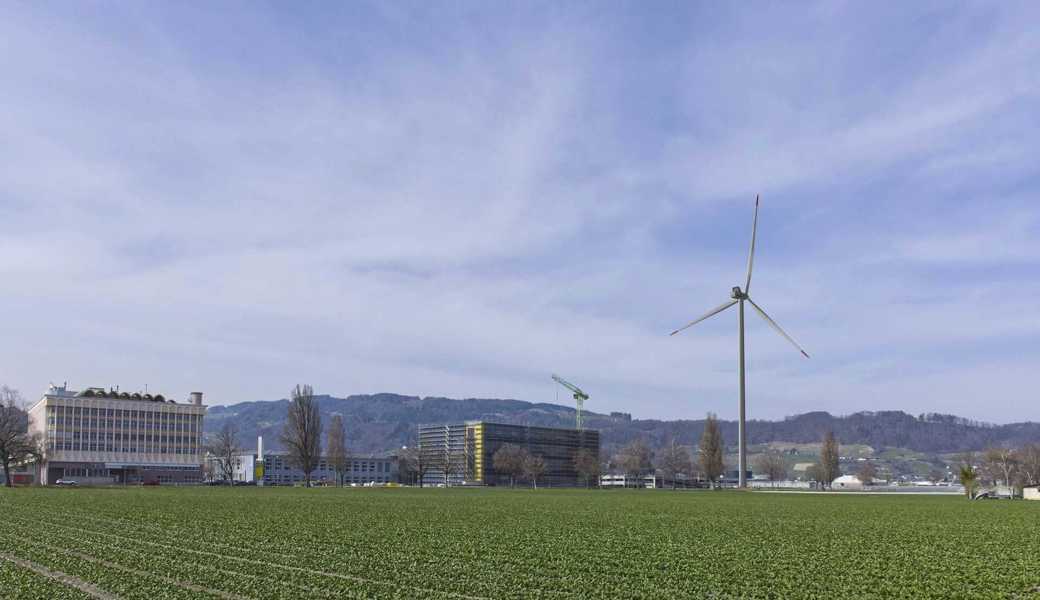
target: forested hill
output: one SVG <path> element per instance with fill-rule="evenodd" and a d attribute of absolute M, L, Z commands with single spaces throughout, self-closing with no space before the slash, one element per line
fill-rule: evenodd
<path fill-rule="evenodd" d="M 780 421 L 749 421 L 749 439 L 752 444 L 776 441 L 807 443 L 819 441 L 826 431 L 833 430 L 842 443 L 867 444 L 876 448 L 899 447 L 929 453 L 958 452 L 1005 444 L 1017 446 L 1027 442 L 1040 442 L 1040 423 L 1018 423 L 998 426 L 975 422 L 949 415 L 910 415 L 897 410 L 836 416 L 823 412 L 813 412 L 786 418 Z M 424 398 L 387 394 L 341 397 L 319 396 L 319 403 L 324 423 L 335 413 L 343 414 L 352 451 L 358 453 L 381 453 L 414 443 L 416 425 L 424 423 L 442 423 L 481 419 L 499 422 L 546 426 L 573 427 L 575 408 L 545 403 L 532 403 L 519 400 Z M 604 448 L 609 450 L 640 436 L 657 448 L 674 439 L 683 444 L 695 444 L 703 429 L 703 420 L 681 420 L 671 421 L 631 419 L 625 414 L 607 415 L 586 412 L 586 427 L 601 430 Z M 267 449 L 279 448 L 278 435 L 282 431 L 288 400 L 250 402 L 209 408 L 205 422 L 207 432 L 216 431 L 228 419 L 235 419 L 245 446 L 252 448 L 257 435 L 263 435 Z M 736 421 L 722 421 L 723 434 L 728 444 L 735 445 L 737 438 Z"/>

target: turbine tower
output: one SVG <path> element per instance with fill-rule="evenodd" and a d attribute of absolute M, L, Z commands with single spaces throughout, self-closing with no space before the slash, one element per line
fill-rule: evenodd
<path fill-rule="evenodd" d="M 756 240 L 759 197 L 756 195 L 752 234 L 748 259 L 746 280 L 743 290 L 738 286 L 732 287 L 729 301 L 711 310 L 702 316 L 674 331 L 669 335 L 674 335 L 735 305 L 739 305 L 738 329 L 739 333 L 739 424 L 738 428 L 739 444 L 739 463 L 738 488 L 746 488 L 747 456 L 746 411 L 745 335 L 744 308 L 745 301 L 775 330 L 798 350 L 806 358 L 810 357 L 764 310 L 753 301 L 749 295 Z"/>

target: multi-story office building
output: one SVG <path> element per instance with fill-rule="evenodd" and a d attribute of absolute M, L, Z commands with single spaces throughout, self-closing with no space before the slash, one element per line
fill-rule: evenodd
<path fill-rule="evenodd" d="M 446 483 L 451 484 L 498 485 L 509 484 L 509 475 L 495 472 L 493 461 L 494 454 L 505 444 L 514 444 L 545 460 L 546 472 L 538 481 L 550 486 L 572 486 L 581 485 L 574 461 L 578 450 L 586 449 L 599 456 L 600 440 L 598 431 L 502 424 L 479 421 L 470 421 L 460 424 L 434 425 L 420 425 L 419 430 L 419 451 L 426 469 L 423 483 L 432 484 Z"/>
<path fill-rule="evenodd" d="M 343 483 L 347 485 L 382 484 L 399 482 L 398 461 L 397 456 L 349 456 Z M 282 451 L 264 452 L 262 477 L 263 485 L 290 485 L 305 482 L 304 473 L 290 462 L 288 452 Z M 257 453 L 243 453 L 236 456 L 234 475 L 234 481 L 250 483 L 257 481 L 259 459 Z M 331 463 L 325 455 L 319 459 L 316 469 L 311 474 L 311 481 L 336 484 L 338 480 Z M 219 470 L 214 466 L 213 471 L 219 478 Z"/>
<path fill-rule="evenodd" d="M 53 483 L 60 479 L 73 479 L 82 484 L 189 483 L 201 481 L 201 438 L 206 407 L 202 405 L 202 393 L 192 393 L 189 403 L 178 403 L 159 394 L 131 393 L 91 388 L 78 392 L 54 385 L 29 409 L 30 431 L 38 432 L 43 438 L 46 451 L 41 473 L 41 484 Z"/>

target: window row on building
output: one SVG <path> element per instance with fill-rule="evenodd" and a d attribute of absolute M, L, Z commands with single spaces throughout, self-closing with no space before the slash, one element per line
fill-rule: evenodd
<path fill-rule="evenodd" d="M 148 410 L 118 409 L 99 407 L 54 405 L 46 406 L 46 436 L 48 451 L 169 454 L 176 455 L 197 455 L 201 444 L 202 415 L 156 411 L 154 404 L 148 406 Z"/>
<path fill-rule="evenodd" d="M 48 431 L 47 444 L 48 450 L 78 451 L 126 453 L 197 454 L 200 444 L 199 435 L 155 435 L 143 433 L 103 432 L 65 432 L 56 430 Z"/>
<path fill-rule="evenodd" d="M 391 470 L 391 462 L 387 459 L 357 461 L 349 461 L 347 465 L 347 471 L 361 473 L 381 473 L 388 474 Z M 280 457 L 273 457 L 265 456 L 265 467 L 268 471 L 287 470 L 294 469 L 287 459 Z M 324 459 L 318 462 L 316 472 L 334 472 L 334 468 L 331 463 Z"/>
<path fill-rule="evenodd" d="M 348 460 L 343 477 L 344 483 L 389 483 L 398 481 L 398 458 L 392 455 L 375 457 L 352 457 Z M 263 454 L 263 482 L 267 484 L 290 484 L 305 481 L 304 473 L 292 463 L 285 451 L 275 451 Z M 235 481 L 254 482 L 260 475 L 258 455 L 254 453 L 244 453 L 236 456 L 233 477 Z M 318 461 L 310 479 L 316 481 L 338 482 L 338 475 L 328 457 L 323 455 Z M 221 478 L 221 472 L 218 461 L 215 457 L 207 456 L 208 468 L 213 479 Z"/>
<path fill-rule="evenodd" d="M 147 410 L 119 409 L 82 406 L 51 405 L 46 407 L 47 424 L 51 426 L 62 425 L 69 427 L 100 428 L 130 427 L 166 431 L 197 431 L 202 421 L 201 415 L 157 411 L 154 405 L 149 406 Z"/>

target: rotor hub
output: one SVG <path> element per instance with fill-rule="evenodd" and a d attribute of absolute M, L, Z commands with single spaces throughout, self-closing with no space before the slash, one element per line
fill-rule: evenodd
<path fill-rule="evenodd" d="M 738 300 L 746 299 L 748 297 L 746 293 L 743 292 L 739 286 L 734 286 L 731 291 L 731 298 Z"/>

